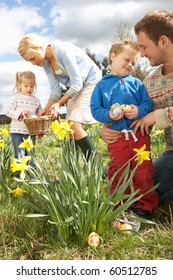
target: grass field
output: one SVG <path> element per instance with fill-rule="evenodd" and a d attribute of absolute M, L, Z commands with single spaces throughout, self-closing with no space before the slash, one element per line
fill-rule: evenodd
<path fill-rule="evenodd" d="M 124 232 L 111 227 L 111 220 L 117 217 L 132 204 L 135 199 L 133 193 L 128 199 L 128 204 L 125 204 L 113 211 L 115 204 L 122 200 L 125 186 L 121 186 L 121 190 L 112 197 L 107 196 L 107 191 L 110 183 L 106 180 L 102 181 L 102 174 L 108 162 L 107 146 L 100 138 L 100 126 L 87 127 L 88 131 L 92 138 L 99 154 L 89 162 L 85 162 L 81 154 L 77 155 L 71 152 L 65 141 L 60 141 L 50 132 L 41 139 L 38 139 L 33 159 L 35 167 L 29 170 L 25 170 L 25 180 L 15 180 L 10 166 L 13 160 L 10 137 L 4 134 L 4 126 L 1 126 L 1 146 L 0 150 L 1 156 L 0 191 L 0 260 L 7 260 L 163 260 L 173 259 L 173 229 L 172 210 L 169 204 L 156 208 L 151 218 L 152 223 L 142 220 L 139 232 Z M 154 161 L 164 149 L 163 131 L 152 130 L 152 155 Z M 92 231 L 96 231 L 101 237 L 100 247 L 90 248 L 87 243 L 88 234 Z M 22 195 L 14 191 L 18 188 L 23 191 Z M 127 185 L 131 182 L 127 181 Z"/>

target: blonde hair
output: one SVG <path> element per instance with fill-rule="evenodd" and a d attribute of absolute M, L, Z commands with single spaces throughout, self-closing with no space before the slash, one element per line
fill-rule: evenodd
<path fill-rule="evenodd" d="M 33 83 L 34 89 L 35 92 L 37 87 L 36 82 L 36 78 L 34 73 L 30 71 L 25 71 L 23 72 L 17 72 L 16 75 L 16 81 L 13 91 L 15 93 L 20 93 L 21 91 L 21 84 L 22 84 L 24 79 L 30 82 L 31 83 Z"/>
<path fill-rule="evenodd" d="M 136 51 L 137 54 L 139 51 L 140 50 L 138 45 L 137 42 L 124 40 L 125 41 L 116 42 L 112 44 L 109 54 L 109 61 L 111 65 L 111 57 L 110 59 L 111 53 L 115 53 L 117 55 L 123 51 L 124 51 L 125 47 L 128 46 L 133 50 Z"/>
<path fill-rule="evenodd" d="M 29 54 L 34 51 L 35 52 L 37 52 L 39 48 L 43 47 L 43 42 L 42 42 L 40 37 L 34 34 L 29 34 L 27 35 L 19 42 L 18 51 L 20 55 L 24 58 L 25 58 L 25 55 Z"/>

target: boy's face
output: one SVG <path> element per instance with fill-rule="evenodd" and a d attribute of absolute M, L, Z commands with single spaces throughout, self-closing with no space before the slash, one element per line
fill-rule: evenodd
<path fill-rule="evenodd" d="M 110 57 L 112 63 L 111 64 L 111 73 L 120 76 L 124 76 L 129 75 L 132 71 L 139 57 L 139 53 L 134 50 L 129 46 L 125 46 L 123 51 L 118 54 L 112 53 Z"/>
<path fill-rule="evenodd" d="M 149 61 L 151 66 L 157 66 L 163 63 L 164 63 L 164 59 L 165 55 L 164 49 L 160 43 L 160 39 L 157 46 L 148 36 L 147 36 L 145 32 L 142 31 L 141 30 L 137 36 L 137 41 L 139 45 L 140 49 L 141 57 L 145 57 L 148 58 Z"/>

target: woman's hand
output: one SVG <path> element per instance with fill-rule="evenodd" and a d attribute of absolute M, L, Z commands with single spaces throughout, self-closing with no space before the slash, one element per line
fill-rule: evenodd
<path fill-rule="evenodd" d="M 48 115 L 48 113 L 50 112 L 45 109 L 44 109 L 40 112 L 39 112 L 38 116 L 37 114 L 38 117 L 46 115 Z"/>
<path fill-rule="evenodd" d="M 110 129 L 110 127 L 109 129 L 110 125 L 103 125 L 101 132 L 103 140 L 104 140 L 104 142 L 108 143 L 112 143 L 116 141 L 120 138 L 121 138 L 122 134 L 120 131 Z"/>
<path fill-rule="evenodd" d="M 58 102 L 54 104 L 53 104 L 50 109 L 50 113 L 52 116 L 54 120 L 58 115 L 60 112 L 60 106 Z"/>

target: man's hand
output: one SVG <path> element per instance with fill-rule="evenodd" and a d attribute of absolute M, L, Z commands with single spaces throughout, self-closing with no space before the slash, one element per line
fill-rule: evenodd
<path fill-rule="evenodd" d="M 133 128 L 131 127 L 135 126 L 134 128 L 134 132 L 135 134 L 140 127 L 140 129 L 143 136 L 145 133 L 150 134 L 150 129 L 155 123 L 154 112 L 151 112 L 139 120 L 133 122 L 130 127 Z"/>
<path fill-rule="evenodd" d="M 122 135 L 123 134 L 119 131 L 113 130 L 109 128 L 111 126 L 109 125 L 103 125 L 101 132 L 103 140 L 104 140 L 104 142 L 108 143 L 112 143 L 118 140 Z"/>

